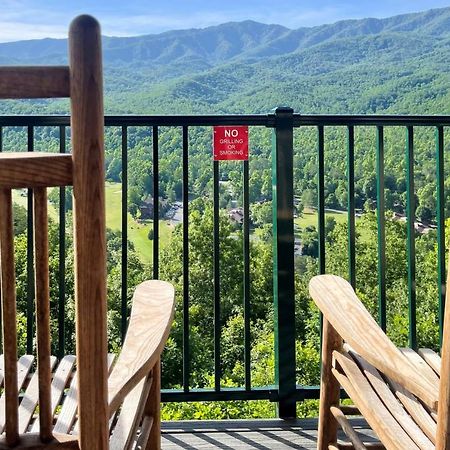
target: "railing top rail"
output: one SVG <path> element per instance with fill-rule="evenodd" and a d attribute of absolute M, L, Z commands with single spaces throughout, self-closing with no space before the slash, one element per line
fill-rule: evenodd
<path fill-rule="evenodd" d="M 203 126 L 226 125 L 243 125 L 269 127 L 275 127 L 275 114 L 238 114 L 234 115 L 105 115 L 105 125 L 110 126 Z M 337 115 L 311 115 L 293 114 L 293 127 L 308 126 L 440 126 L 450 126 L 450 115 Z M 0 115 L 0 126 L 70 126 L 70 117 L 66 115 Z"/>
<path fill-rule="evenodd" d="M 202 126 L 225 125 L 242 125 L 274 127 L 274 114 L 265 115 L 105 115 L 105 126 Z M 0 126 L 70 126 L 70 117 L 66 115 L 0 115 Z"/>
<path fill-rule="evenodd" d="M 297 126 L 351 126 L 349 125 L 360 126 L 450 126 L 450 115 L 361 115 L 308 115 L 294 114 L 294 125 Z"/>

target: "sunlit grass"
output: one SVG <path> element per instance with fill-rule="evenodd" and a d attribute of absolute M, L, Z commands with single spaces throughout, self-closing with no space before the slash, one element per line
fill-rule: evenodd
<path fill-rule="evenodd" d="M 153 247 L 153 240 L 148 240 L 148 234 L 153 226 L 153 221 L 149 220 L 138 222 L 128 212 L 127 219 L 128 240 L 133 243 L 138 254 L 142 261 L 147 263 L 152 261 Z M 122 230 L 122 217 L 121 213 L 122 197 L 122 192 L 120 183 L 106 182 L 106 219 L 107 227 L 114 230 Z M 160 238 L 160 248 L 163 248 L 169 244 L 173 227 L 166 220 L 160 220 L 159 226 Z"/>

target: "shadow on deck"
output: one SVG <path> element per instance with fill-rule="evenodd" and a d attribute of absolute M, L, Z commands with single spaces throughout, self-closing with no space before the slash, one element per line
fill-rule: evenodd
<path fill-rule="evenodd" d="M 180 449 L 191 450 L 223 449 L 227 450 L 248 449 L 268 450 L 301 449 L 311 450 L 316 448 L 317 432 L 317 419 L 308 419 L 289 421 L 278 420 L 215 421 L 192 421 L 164 422 L 162 426 L 162 450 L 176 450 Z M 362 419 L 349 419 L 364 441 L 374 441 L 372 432 L 367 430 L 367 424 Z"/>

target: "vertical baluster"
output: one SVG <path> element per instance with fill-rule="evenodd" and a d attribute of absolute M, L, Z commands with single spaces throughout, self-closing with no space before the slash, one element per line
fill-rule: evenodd
<path fill-rule="evenodd" d="M 437 202 L 438 252 L 438 278 L 439 326 L 439 330 L 440 348 L 442 345 L 442 339 L 443 333 L 446 283 L 445 258 L 445 211 L 444 204 L 445 200 L 444 181 L 444 130 L 442 126 L 438 126 L 436 129 L 436 158 L 437 164 L 436 168 L 437 188 Z"/>
<path fill-rule="evenodd" d="M 183 126 L 182 131 L 183 159 L 182 163 L 183 171 L 183 188 L 182 192 L 183 214 L 183 388 L 185 392 L 189 392 L 190 374 L 190 357 L 189 334 L 189 222 L 189 212 L 188 208 L 189 202 L 189 177 L 188 179 L 189 169 L 188 165 L 189 159 L 189 145 L 188 126 Z"/>
<path fill-rule="evenodd" d="M 213 234 L 213 267 L 214 289 L 214 358 L 215 390 L 220 392 L 221 370 L 221 359 L 220 355 L 221 345 L 221 316 L 220 293 L 220 250 L 219 217 L 219 161 L 214 161 L 213 164 Z"/>
<path fill-rule="evenodd" d="M 326 270 L 325 265 L 325 209 L 324 186 L 324 127 L 320 124 L 317 128 L 317 133 L 318 145 L 317 147 L 318 157 L 317 192 L 318 196 L 318 262 L 319 274 L 324 274 Z M 322 344 L 323 338 L 322 334 L 323 328 L 323 316 L 320 312 L 320 346 L 322 350 Z"/>
<path fill-rule="evenodd" d="M 325 182 L 324 179 L 325 175 L 324 160 L 324 128 L 321 124 L 318 128 L 318 187 L 317 185 L 318 192 L 318 242 L 319 248 L 318 252 L 319 264 L 319 273 L 324 275 L 325 271 L 325 191 L 324 186 Z"/>
<path fill-rule="evenodd" d="M 51 438 L 52 432 L 51 388 L 50 337 L 50 314 L 49 289 L 48 233 L 47 193 L 45 188 L 35 188 L 33 193 L 34 205 L 33 203 L 34 223 L 35 289 L 36 299 L 36 322 L 37 344 L 38 366 L 39 390 L 39 410 L 40 432 L 41 440 L 45 442 Z"/>
<path fill-rule="evenodd" d="M 249 216 L 249 163 L 248 160 L 243 162 L 243 208 L 244 212 L 243 225 L 243 246 L 244 268 L 244 276 L 243 280 L 244 286 L 244 297 L 243 301 L 244 305 L 244 355 L 245 377 L 245 389 L 249 392 L 251 389 L 251 344 L 250 321 L 250 249 Z"/>
<path fill-rule="evenodd" d="M 347 195 L 348 211 L 348 259 L 349 281 L 354 289 L 356 286 L 356 269 L 355 246 L 355 197 L 354 168 L 354 126 L 348 126 L 347 167 L 348 197 Z"/>
<path fill-rule="evenodd" d="M 128 279 L 127 272 L 128 250 L 128 167 L 128 159 L 127 155 L 128 139 L 128 131 L 126 126 L 122 126 L 122 144 L 121 148 L 122 156 L 122 194 L 121 217 L 122 239 L 121 270 L 121 330 L 122 342 L 124 341 L 126 333 L 128 317 L 127 296 L 127 289 Z"/>
<path fill-rule="evenodd" d="M 66 254 L 65 250 L 66 242 L 66 236 L 65 232 L 66 224 L 66 187 L 60 187 L 59 198 L 59 266 L 58 289 L 58 357 L 61 359 L 65 354 L 65 303 L 66 291 L 65 270 Z M 59 130 L 60 146 L 60 153 L 66 153 L 66 130 L 65 126 L 60 126 Z"/>
<path fill-rule="evenodd" d="M 415 350 L 417 346 L 416 329 L 416 291 L 415 268 L 415 206 L 414 183 L 414 142 L 413 127 L 408 125 L 406 132 L 406 165 L 407 197 L 407 246 L 408 268 L 408 290 L 409 312 L 409 346 Z"/>
<path fill-rule="evenodd" d="M 377 157 L 376 161 L 377 179 L 377 227 L 378 267 L 378 307 L 379 325 L 386 332 L 386 266 L 385 243 L 385 221 L 384 172 L 384 130 L 382 126 L 377 126 Z"/>
<path fill-rule="evenodd" d="M 159 151 L 158 130 L 158 126 L 153 126 L 152 134 L 153 142 L 153 201 L 154 205 L 153 212 L 153 278 L 158 280 L 159 276 Z"/>
<path fill-rule="evenodd" d="M 32 189 L 28 189 L 27 204 L 27 346 L 26 344 L 28 354 L 33 354 L 34 320 L 34 299 L 35 295 L 34 290 L 34 271 L 33 262 L 34 258 L 33 253 L 34 246 L 33 241 L 33 208 Z M 27 149 L 30 153 L 34 151 L 34 130 L 33 126 L 28 126 L 27 131 Z"/>
<path fill-rule="evenodd" d="M 3 334 L 4 362 L 5 416 L 8 420 L 6 422 L 6 440 L 8 444 L 12 446 L 16 444 L 18 440 L 18 397 L 17 374 L 17 344 L 16 311 L 15 275 L 14 258 L 14 240 L 12 209 L 12 199 L 11 190 L 4 189 L 0 189 L 0 257 L 2 300 Z"/>

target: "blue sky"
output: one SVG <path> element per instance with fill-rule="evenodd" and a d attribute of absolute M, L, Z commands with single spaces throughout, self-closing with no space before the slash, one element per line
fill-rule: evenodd
<path fill-rule="evenodd" d="M 266 23 L 276 23 L 292 28 L 330 23 L 343 19 L 373 17 L 383 17 L 441 7 L 450 6 L 450 0 L 345 0 L 341 1 L 321 0 L 206 0 L 165 0 L 94 0 L 0 0 L 0 42 L 48 37 L 66 37 L 69 20 L 80 13 L 88 13 L 97 17 L 102 24 L 103 34 L 111 36 L 127 36 L 158 33 L 174 29 L 201 28 L 226 22 L 250 19 Z"/>

